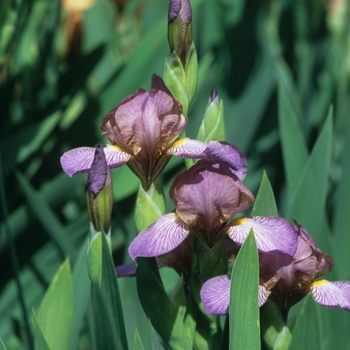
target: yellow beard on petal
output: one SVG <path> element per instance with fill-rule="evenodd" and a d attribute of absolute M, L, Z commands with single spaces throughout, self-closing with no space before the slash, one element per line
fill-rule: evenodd
<path fill-rule="evenodd" d="M 329 282 L 327 281 L 329 280 L 322 279 L 324 280 L 317 280 L 311 283 L 310 286 L 311 287 L 316 287 L 321 286 Z"/>

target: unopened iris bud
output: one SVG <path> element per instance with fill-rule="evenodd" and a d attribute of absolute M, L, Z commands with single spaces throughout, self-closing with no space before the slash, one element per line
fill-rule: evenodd
<path fill-rule="evenodd" d="M 188 57 L 190 49 L 192 42 L 192 11 L 190 3 L 188 0 L 170 0 L 168 15 L 168 39 L 171 53 L 175 52 L 180 59 L 184 68 L 186 65 L 187 57 Z"/>
<path fill-rule="evenodd" d="M 224 114 L 224 106 L 222 101 L 219 98 L 216 90 L 214 86 L 211 92 L 206 110 L 200 127 L 198 132 L 197 139 L 204 142 L 215 141 L 221 141 L 225 140 Z"/>
<path fill-rule="evenodd" d="M 104 150 L 102 145 L 99 145 L 95 151 L 94 158 L 88 176 L 86 187 L 89 219 L 93 229 L 94 229 L 95 233 L 100 232 L 109 233 L 111 224 L 111 215 L 113 198 L 112 197 L 112 182 L 108 166 L 106 160 Z"/>
<path fill-rule="evenodd" d="M 195 46 L 192 40 L 192 12 L 189 0 L 170 0 L 168 16 L 168 38 L 170 49 L 170 53 L 166 58 L 164 74 L 164 79 L 167 86 L 176 99 L 181 103 L 185 115 L 187 115 L 188 108 L 193 98 L 196 89 L 198 68 L 197 56 Z"/>

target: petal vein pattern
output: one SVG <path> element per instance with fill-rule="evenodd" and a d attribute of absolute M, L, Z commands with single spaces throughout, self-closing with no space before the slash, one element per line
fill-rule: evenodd
<path fill-rule="evenodd" d="M 206 148 L 206 144 L 202 143 L 201 141 L 189 139 L 190 138 L 184 138 L 186 139 L 181 139 L 177 141 L 169 148 L 167 153 L 170 155 L 175 155 L 181 158 L 204 158 L 205 156 L 204 152 Z"/>
<path fill-rule="evenodd" d="M 108 146 L 104 148 L 104 151 L 106 158 L 107 163 L 109 168 L 111 169 L 119 167 L 123 165 L 128 162 L 128 160 L 132 157 L 129 153 L 119 150 L 119 147 L 110 145 L 106 145 Z"/>
<path fill-rule="evenodd" d="M 237 243 L 242 244 L 245 240 L 251 229 L 253 229 L 257 245 L 259 251 L 264 252 L 276 252 L 292 256 L 296 250 L 297 242 L 297 237 L 293 228 L 293 226 L 283 219 L 275 217 L 249 217 L 234 219 L 229 225 L 228 234 L 231 239 Z"/>
<path fill-rule="evenodd" d="M 200 292 L 200 296 L 202 301 L 203 301 L 204 307 L 207 313 L 219 315 L 224 315 L 228 313 L 229 304 L 230 298 L 230 284 L 231 282 L 229 276 L 225 275 L 221 275 L 213 278 L 204 283 Z"/>
<path fill-rule="evenodd" d="M 79 147 L 81 148 L 76 148 L 69 151 L 63 154 L 60 159 L 61 165 L 63 170 L 71 177 L 78 173 L 84 172 L 88 172 L 91 167 L 94 158 L 95 148 L 87 147 Z"/>
<path fill-rule="evenodd" d="M 169 213 L 160 218 L 148 228 L 140 233 L 131 243 L 128 250 L 130 257 L 134 260 L 140 257 L 155 257 L 166 253 L 172 250 L 185 240 L 189 233 L 189 231 L 184 223 L 179 219 L 177 215 L 173 213 Z"/>
<path fill-rule="evenodd" d="M 331 308 L 335 308 L 338 306 L 347 311 L 350 311 L 350 281 L 344 281 L 330 282 L 326 280 L 316 281 L 311 284 L 310 291 L 315 301 L 321 305 L 327 307 Z"/>

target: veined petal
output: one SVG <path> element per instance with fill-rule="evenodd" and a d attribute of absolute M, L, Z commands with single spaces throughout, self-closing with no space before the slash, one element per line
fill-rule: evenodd
<path fill-rule="evenodd" d="M 71 177 L 78 173 L 87 172 L 90 170 L 94 157 L 95 152 L 95 148 L 87 147 L 79 147 L 66 152 L 62 155 L 60 159 L 61 165 L 64 171 Z M 110 169 L 118 167 L 126 163 L 131 157 L 131 155 L 125 152 L 121 151 L 119 147 L 110 145 L 104 148 L 107 164 Z"/>
<path fill-rule="evenodd" d="M 186 226 L 175 213 L 171 213 L 164 215 L 148 228 L 140 233 L 131 243 L 128 250 L 130 257 L 134 260 L 140 257 L 155 257 L 166 253 L 177 247 L 180 243 L 184 241 L 189 233 L 189 231 Z"/>
<path fill-rule="evenodd" d="M 271 293 L 265 286 L 261 285 L 259 285 L 258 288 L 259 307 L 261 307 L 266 301 Z"/>
<path fill-rule="evenodd" d="M 81 148 L 76 148 L 68 151 L 63 154 L 60 159 L 61 165 L 63 170 L 71 177 L 77 173 L 86 172 L 90 170 L 94 157 L 95 152 L 95 148 L 87 147 L 79 147 Z"/>
<path fill-rule="evenodd" d="M 129 153 L 122 151 L 120 147 L 113 145 L 106 145 L 108 146 L 104 148 L 104 151 L 106 158 L 107 163 L 109 168 L 111 169 L 119 167 L 123 165 L 129 161 L 132 157 Z"/>
<path fill-rule="evenodd" d="M 220 276 L 207 280 L 203 285 L 200 292 L 200 296 L 203 303 L 205 309 L 207 313 L 211 314 L 222 315 L 228 314 L 230 297 L 230 284 L 231 282 L 229 276 L 225 275 Z"/>
<path fill-rule="evenodd" d="M 344 281 L 330 282 L 326 280 L 319 280 L 315 281 L 311 284 L 310 291 L 315 301 L 321 305 L 326 307 L 333 308 L 340 307 L 346 311 L 350 311 L 350 281 Z"/>
<path fill-rule="evenodd" d="M 204 152 L 207 146 L 206 144 L 202 142 L 197 140 L 193 140 L 188 138 L 184 138 L 177 141 L 166 151 L 170 155 L 175 155 L 181 158 L 203 158 L 204 156 Z"/>
<path fill-rule="evenodd" d="M 245 240 L 251 229 L 253 228 L 258 250 L 262 252 L 277 253 L 286 254 L 292 256 L 296 250 L 297 242 L 297 236 L 292 225 L 289 224 L 288 221 L 277 217 L 268 216 L 264 217 L 244 217 L 236 219 L 229 223 L 229 226 L 227 232 L 230 238 L 241 245 Z"/>
<path fill-rule="evenodd" d="M 220 162 L 226 164 L 230 169 L 241 181 L 245 178 L 247 171 L 247 162 L 242 152 L 236 147 L 226 142 L 210 141 L 206 148 L 205 153 L 208 160 Z"/>

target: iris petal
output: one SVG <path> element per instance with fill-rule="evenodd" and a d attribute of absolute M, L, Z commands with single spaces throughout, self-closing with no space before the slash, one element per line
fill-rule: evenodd
<path fill-rule="evenodd" d="M 296 250 L 297 242 L 297 236 L 292 225 L 289 224 L 288 221 L 277 217 L 268 216 L 264 217 L 245 217 L 236 219 L 230 222 L 227 232 L 230 238 L 241 245 L 245 240 L 251 229 L 255 230 L 254 231 L 256 241 L 258 250 L 262 252 L 276 252 L 292 256 Z"/>
<path fill-rule="evenodd" d="M 70 177 L 78 173 L 85 172 L 89 171 L 94 158 L 95 148 L 87 147 L 79 147 L 81 148 L 76 148 L 64 153 L 61 157 L 60 160 L 62 168 Z"/>
<path fill-rule="evenodd" d="M 224 142 L 210 141 L 205 151 L 207 160 L 220 162 L 226 164 L 230 169 L 241 181 L 244 179 L 247 172 L 247 163 L 245 157 L 241 151 L 236 147 L 228 143 Z"/>
<path fill-rule="evenodd" d="M 172 250 L 185 240 L 189 233 L 189 231 L 184 223 L 179 219 L 177 215 L 173 213 L 169 213 L 160 218 L 148 228 L 140 233 L 131 243 L 128 250 L 130 257 L 134 260 L 140 257 L 155 257 L 166 253 Z"/>
<path fill-rule="evenodd" d="M 119 167 L 123 165 L 129 161 L 132 156 L 128 153 L 121 150 L 118 146 L 108 145 L 104 149 L 104 151 L 106 158 L 107 163 L 109 168 L 111 169 Z"/>
<path fill-rule="evenodd" d="M 181 158 L 203 158 L 205 149 L 206 149 L 207 145 L 201 141 L 189 139 L 190 138 L 185 138 L 177 141 L 168 149 L 167 153 L 170 155 L 175 155 Z"/>
<path fill-rule="evenodd" d="M 346 311 L 350 311 L 350 281 L 346 281 L 330 282 L 326 280 L 321 280 L 319 281 L 315 281 L 311 284 L 310 291 L 315 301 L 321 305 L 326 307 L 333 308 L 340 307 Z"/>
<path fill-rule="evenodd" d="M 259 306 L 260 307 L 265 303 L 269 296 L 271 292 L 268 289 L 261 285 L 259 285 L 258 288 Z"/>
<path fill-rule="evenodd" d="M 221 276 L 218 276 L 211 279 L 204 283 L 201 289 L 200 294 L 201 299 L 203 303 L 205 309 L 207 313 L 212 314 L 220 315 L 224 315 L 228 313 L 230 297 L 230 284 L 231 282 L 229 276 L 225 275 Z"/>
<path fill-rule="evenodd" d="M 68 151 L 63 154 L 60 159 L 61 165 L 63 170 L 71 177 L 77 173 L 88 172 L 90 169 L 94 158 L 95 148 L 87 147 L 80 147 Z M 120 166 L 124 164 L 129 160 L 131 156 L 127 153 L 122 151 L 116 146 L 112 146 L 108 145 L 104 150 L 108 167 L 112 169 Z"/>

